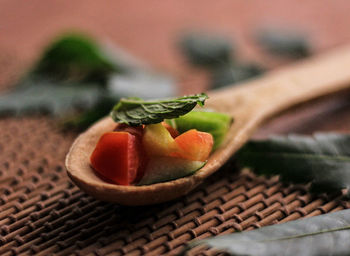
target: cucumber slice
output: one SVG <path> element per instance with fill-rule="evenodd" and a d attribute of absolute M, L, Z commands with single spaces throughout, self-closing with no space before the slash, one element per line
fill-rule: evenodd
<path fill-rule="evenodd" d="M 199 131 L 211 133 L 214 139 L 214 143 L 213 150 L 214 150 L 222 143 L 227 132 L 233 120 L 231 116 L 223 113 L 204 111 L 194 110 L 178 118 L 166 121 L 175 128 L 181 133 L 191 129 L 196 129 Z"/>
<path fill-rule="evenodd" d="M 198 170 L 202 168 L 206 163 L 206 162 L 197 161 L 193 161 L 181 158 L 167 157 L 154 157 L 156 158 L 151 158 L 147 165 L 145 173 L 138 185 L 146 185 L 163 182 L 180 178 L 190 175 L 194 173 Z"/>

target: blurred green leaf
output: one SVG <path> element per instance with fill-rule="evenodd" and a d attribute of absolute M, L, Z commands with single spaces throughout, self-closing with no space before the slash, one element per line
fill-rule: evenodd
<path fill-rule="evenodd" d="M 155 97 L 158 98 L 169 97 L 176 94 L 175 82 L 170 78 L 164 75 L 152 72 L 139 70 L 134 70 L 124 74 L 112 75 L 107 85 L 106 94 L 102 95 L 100 100 L 94 107 L 83 112 L 82 113 L 68 116 L 63 120 L 63 125 L 67 128 L 75 128 L 82 129 L 87 127 L 96 121 L 110 113 L 114 105 L 118 102 L 120 98 L 132 96 L 138 98 L 151 99 Z"/>
<path fill-rule="evenodd" d="M 223 66 L 219 68 L 212 71 L 211 78 L 211 88 L 219 88 L 235 84 L 236 83 L 256 77 L 264 73 L 265 70 L 263 68 L 256 64 L 249 64 L 245 65 L 241 64 L 243 65 L 231 65 Z"/>
<path fill-rule="evenodd" d="M 183 36 L 180 41 L 180 47 L 183 53 L 190 63 L 201 68 L 207 69 L 211 77 L 210 88 L 219 88 L 230 85 L 261 75 L 266 70 L 257 64 L 246 64 L 242 63 L 238 60 L 234 59 L 234 46 L 231 41 L 224 37 L 213 34 L 196 32 L 192 32 Z"/>
<path fill-rule="evenodd" d="M 237 154 L 238 161 L 243 166 L 251 167 L 256 174 L 267 175 L 280 175 L 282 180 L 287 182 L 304 183 L 311 183 L 311 191 L 316 192 L 336 192 L 350 188 L 350 135 L 346 134 L 326 133 L 319 133 L 312 136 L 291 135 L 287 136 L 276 136 L 266 140 L 256 141 L 251 141 L 244 146 Z"/>
<path fill-rule="evenodd" d="M 266 28 L 258 32 L 257 36 L 257 40 L 260 45 L 272 54 L 277 55 L 294 58 L 301 58 L 309 56 L 311 53 L 311 47 L 305 35 L 297 31 L 291 30 L 286 30 L 270 28 Z"/>
<path fill-rule="evenodd" d="M 67 113 L 91 108 L 98 102 L 100 97 L 105 93 L 105 90 L 96 85 L 79 86 L 75 83 L 69 82 L 61 82 L 39 78 L 31 78 L 27 77 L 20 85 L 8 93 L 0 96 L 0 115 L 24 115 L 40 113 L 50 114 L 54 116 L 61 116 Z"/>
<path fill-rule="evenodd" d="M 166 76 L 158 74 L 132 64 L 131 57 L 126 53 L 120 50 L 107 52 L 105 48 L 100 47 L 92 38 L 78 34 L 66 34 L 56 40 L 45 49 L 42 56 L 28 74 L 22 78 L 18 84 L 10 91 L 0 96 L 0 115 L 25 115 L 39 113 L 45 113 L 60 118 L 66 126 L 71 127 L 85 128 L 93 122 L 108 114 L 121 97 L 136 96 L 146 98 L 161 97 L 173 96 L 175 92 L 174 81 Z M 121 57 L 116 60 L 110 56 Z"/>
<path fill-rule="evenodd" d="M 100 47 L 91 39 L 85 36 L 74 34 L 68 34 L 53 42 L 44 52 L 42 57 L 26 76 L 24 76 L 16 86 L 9 92 L 0 96 L 0 114 L 23 115 L 38 113 L 45 113 L 61 117 L 68 113 L 70 114 L 92 108 L 107 94 L 106 85 L 110 75 L 121 70 L 114 62 L 113 60 L 104 55 Z"/>
<path fill-rule="evenodd" d="M 350 240 L 350 210 L 344 210 L 336 212 L 320 215 L 320 216 L 305 218 L 298 220 L 280 224 L 263 227 L 255 230 L 241 232 L 199 240 L 190 243 L 184 250 L 181 255 L 185 255 L 186 251 L 197 245 L 206 245 L 212 248 L 225 251 L 225 255 L 246 256 L 292 256 L 301 255 L 306 256 L 345 255 L 349 255 L 350 247 L 349 238 Z"/>
<path fill-rule="evenodd" d="M 181 38 L 180 43 L 180 47 L 182 51 L 190 63 L 197 66 L 202 67 L 211 68 L 219 66 L 226 65 L 232 61 L 233 53 L 234 49 L 231 41 L 224 37 L 216 35 L 204 33 L 194 32 L 186 34 Z"/>
<path fill-rule="evenodd" d="M 122 68 L 101 49 L 93 39 L 82 35 L 74 34 L 67 34 L 64 36 L 59 38 L 46 48 L 41 58 L 33 69 L 31 73 L 37 76 L 42 76 L 61 81 L 62 80 L 67 80 L 77 82 L 95 82 L 101 84 L 105 84 L 109 76 L 112 72 L 121 72 Z"/>
<path fill-rule="evenodd" d="M 108 115 L 115 104 L 119 99 L 117 96 L 112 96 L 107 94 L 105 95 L 101 95 L 100 99 L 93 108 L 90 108 L 82 112 L 69 115 L 69 114 L 65 115 L 61 120 L 61 124 L 64 128 L 78 130 L 86 128 L 101 118 Z"/>

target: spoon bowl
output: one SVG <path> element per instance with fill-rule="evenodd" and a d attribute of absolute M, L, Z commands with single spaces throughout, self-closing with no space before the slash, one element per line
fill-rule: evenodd
<path fill-rule="evenodd" d="M 347 69 L 350 65 L 350 45 L 322 55 L 311 58 L 283 69 L 271 72 L 262 78 L 224 89 L 208 92 L 209 98 L 206 103 L 206 107 L 231 115 L 234 121 L 221 146 L 211 154 L 206 165 L 193 175 L 166 182 L 142 186 L 124 186 L 108 183 L 98 177 L 90 165 L 90 156 L 102 134 L 113 130 L 117 124 L 109 117 L 102 119 L 77 138 L 71 147 L 66 159 L 67 172 L 72 181 L 83 190 L 94 197 L 104 201 L 113 202 L 125 205 L 144 205 L 160 203 L 174 199 L 186 194 L 197 186 L 206 178 L 219 169 L 235 152 L 241 148 L 263 121 L 280 112 L 290 107 L 306 101 L 350 88 L 350 73 Z"/>

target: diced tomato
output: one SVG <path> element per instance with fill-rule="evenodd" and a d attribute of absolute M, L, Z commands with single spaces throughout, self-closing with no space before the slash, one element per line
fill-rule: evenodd
<path fill-rule="evenodd" d="M 168 131 L 173 138 L 177 138 L 175 137 L 179 136 L 179 132 L 174 128 L 168 124 L 164 122 L 162 122 L 162 124 Z"/>
<path fill-rule="evenodd" d="M 143 177 L 148 164 L 149 158 L 160 157 L 171 157 L 203 162 L 207 160 L 212 149 L 213 145 L 213 138 L 211 134 L 197 131 L 193 129 L 179 135 L 176 129 L 165 123 L 160 124 L 153 124 L 145 126 L 133 127 L 122 124 L 117 126 L 113 132 L 109 132 L 102 135 L 90 157 L 90 161 L 92 166 L 98 175 L 111 182 L 122 185 L 130 185 L 139 182 Z"/>
<path fill-rule="evenodd" d="M 120 185 L 129 185 L 142 177 L 142 166 L 144 161 L 143 156 L 141 142 L 141 138 L 125 131 L 121 132 L 109 132 L 102 135 L 90 158 L 91 164 L 97 173 L 109 180 Z"/>
<path fill-rule="evenodd" d="M 157 124 L 152 124 L 146 126 L 144 130 L 143 143 L 144 148 L 147 153 L 149 157 L 160 156 L 166 156 L 179 157 L 187 159 L 194 161 L 206 161 L 212 149 L 213 145 L 213 138 L 211 134 L 203 132 L 198 131 L 193 129 L 186 132 L 178 136 L 174 139 L 170 134 L 165 125 Z"/>
<path fill-rule="evenodd" d="M 139 155 L 139 166 L 138 166 L 136 178 L 135 177 L 134 183 L 138 183 L 144 175 L 149 159 L 143 147 L 142 142 L 142 138 L 138 139 L 137 138 L 137 143 L 136 148 L 138 149 Z"/>
<path fill-rule="evenodd" d="M 130 133 L 132 135 L 136 136 L 140 138 L 142 138 L 144 130 L 144 127 L 142 126 L 135 126 L 135 127 L 127 125 L 128 124 L 118 124 L 114 130 L 115 132 L 119 132 L 121 131 Z"/>
<path fill-rule="evenodd" d="M 194 161 L 206 161 L 208 158 L 213 146 L 213 138 L 211 134 L 205 132 L 201 132 L 193 129 L 182 134 L 175 138 L 176 143 L 180 149 L 178 153 L 175 153 L 175 155 Z"/>

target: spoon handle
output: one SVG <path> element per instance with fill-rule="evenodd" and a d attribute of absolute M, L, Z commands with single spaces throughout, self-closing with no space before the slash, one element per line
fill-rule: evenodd
<path fill-rule="evenodd" d="M 332 51 L 306 60 L 283 69 L 271 72 L 262 78 L 245 83 L 240 86 L 235 86 L 220 90 L 209 92 L 210 99 L 208 103 L 220 111 L 228 112 L 234 116 L 241 115 L 249 116 L 250 115 L 261 115 L 263 119 L 294 105 L 322 96 L 339 91 L 350 87 L 350 46 L 346 46 Z"/>

